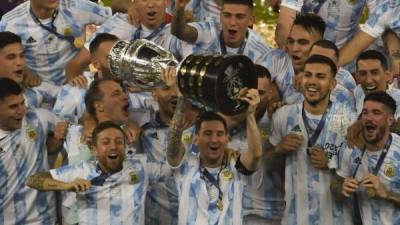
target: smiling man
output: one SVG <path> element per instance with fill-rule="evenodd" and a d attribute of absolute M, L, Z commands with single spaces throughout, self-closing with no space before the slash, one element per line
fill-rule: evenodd
<path fill-rule="evenodd" d="M 60 190 L 78 192 L 77 197 L 79 204 L 79 224 L 84 225 L 113 224 L 131 224 L 144 225 L 144 206 L 146 193 L 148 186 L 162 179 L 170 173 L 170 168 L 165 164 L 148 162 L 146 156 L 142 155 L 136 155 L 130 158 L 125 157 L 126 138 L 123 131 L 120 126 L 108 121 L 99 124 L 93 131 L 93 151 L 96 161 L 82 161 L 77 164 L 31 175 L 28 181 L 28 185 L 42 191 Z"/>
<path fill-rule="evenodd" d="M 283 218 L 282 224 L 297 224 L 301 225 L 314 224 L 351 224 L 349 214 L 342 204 L 333 200 L 329 188 L 332 171 L 338 168 L 338 159 L 344 145 L 344 134 L 348 126 L 355 118 L 355 114 L 349 105 L 338 102 L 330 102 L 330 95 L 336 84 L 335 77 L 337 66 L 330 58 L 319 55 L 311 55 L 305 63 L 302 85 L 304 92 L 304 102 L 284 106 L 276 111 L 273 118 L 272 134 L 269 139 L 270 143 L 274 147 L 275 155 L 285 155 L 285 196 L 286 206 Z"/>
<path fill-rule="evenodd" d="M 337 172 L 336 178 L 332 181 L 331 188 L 332 192 L 340 199 L 348 201 L 353 197 L 355 214 L 355 219 L 354 224 L 362 224 L 367 225 L 378 224 L 382 225 L 397 224 L 400 222 L 399 212 L 400 210 L 400 190 L 396 182 L 399 178 L 399 155 L 400 137 L 396 134 L 390 132 L 390 128 L 395 121 L 394 114 L 396 111 L 396 104 L 393 98 L 388 94 L 383 91 L 376 91 L 368 94 L 365 98 L 361 115 L 362 133 L 364 145 L 364 149 L 353 148 L 347 147 L 344 152 L 340 168 Z"/>
<path fill-rule="evenodd" d="M 376 91 L 385 91 L 396 100 L 397 110 L 395 114 L 396 121 L 400 116 L 400 90 L 393 88 L 388 88 L 389 83 L 391 76 L 387 59 L 383 54 L 375 50 L 369 50 L 360 54 L 357 59 L 356 64 L 356 68 L 357 72 L 356 74 L 356 78 L 359 84 L 354 91 L 354 94 L 356 102 L 357 113 L 360 114 L 362 110 L 364 98 L 366 94 Z"/>
<path fill-rule="evenodd" d="M 218 25 L 211 21 L 191 23 L 186 24 L 184 18 L 184 8 L 187 1 L 180 0 L 176 2 L 176 9 L 173 20 L 171 31 L 173 35 L 184 41 L 194 44 L 193 52 L 198 53 L 216 53 L 225 54 L 229 53 L 245 55 L 247 56 L 255 63 L 263 65 L 262 57 L 270 51 L 270 47 L 265 44 L 262 37 L 250 28 L 247 28 L 253 24 L 253 0 L 227 0 L 223 1 L 222 9 L 220 15 L 220 20 L 222 28 L 222 32 L 218 27 Z"/>

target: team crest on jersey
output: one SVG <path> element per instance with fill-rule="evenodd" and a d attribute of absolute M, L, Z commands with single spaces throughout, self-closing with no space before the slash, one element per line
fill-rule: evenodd
<path fill-rule="evenodd" d="M 72 29 L 70 27 L 66 27 L 64 30 L 64 36 L 71 36 L 72 34 Z"/>
<path fill-rule="evenodd" d="M 36 140 L 38 135 L 36 129 L 33 127 L 28 127 L 26 130 L 26 134 L 28 138 L 32 141 L 35 141 Z"/>
<path fill-rule="evenodd" d="M 129 179 L 130 184 L 137 184 L 139 181 L 139 177 L 136 171 L 133 171 L 129 173 L 130 181 Z"/>
<path fill-rule="evenodd" d="M 191 142 L 191 135 L 189 134 L 184 134 L 182 137 L 182 143 L 186 145 L 190 144 Z"/>
<path fill-rule="evenodd" d="M 268 134 L 267 130 L 261 129 L 260 130 L 260 134 L 262 139 L 265 140 L 268 138 Z"/>
<path fill-rule="evenodd" d="M 396 169 L 393 163 L 384 163 L 383 168 L 384 174 L 388 177 L 392 177 L 396 176 Z"/>
<path fill-rule="evenodd" d="M 227 169 L 223 169 L 221 172 L 221 177 L 222 175 L 223 180 L 228 181 L 232 179 L 233 179 L 233 175 L 232 171 L 231 171 Z"/>

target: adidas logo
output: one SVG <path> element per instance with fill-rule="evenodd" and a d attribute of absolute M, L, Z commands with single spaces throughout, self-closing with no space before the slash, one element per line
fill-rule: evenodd
<path fill-rule="evenodd" d="M 26 42 L 27 43 L 31 44 L 32 43 L 36 43 L 37 42 L 31 35 Z"/>
<path fill-rule="evenodd" d="M 150 136 L 150 137 L 155 139 L 159 139 L 158 138 L 157 132 L 155 132 L 148 135 Z"/>
<path fill-rule="evenodd" d="M 291 129 L 291 132 L 302 132 L 302 131 L 299 125 L 297 125 Z"/>

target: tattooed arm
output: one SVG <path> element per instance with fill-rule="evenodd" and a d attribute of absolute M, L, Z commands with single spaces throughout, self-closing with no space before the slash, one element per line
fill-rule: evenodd
<path fill-rule="evenodd" d="M 179 0 L 175 1 L 175 11 L 173 19 L 171 26 L 171 34 L 172 34 L 181 40 L 191 43 L 194 43 L 197 39 L 198 35 L 197 30 L 193 27 L 187 24 L 186 25 L 185 12 L 185 6 L 188 2 L 185 0 Z"/>
<path fill-rule="evenodd" d="M 170 123 L 170 125 L 168 133 L 167 156 L 168 162 L 171 166 L 178 166 L 182 160 L 185 152 L 185 148 L 181 142 L 182 133 L 184 129 L 184 116 L 185 118 L 184 111 L 185 100 L 183 96 L 179 96 L 178 98 L 176 107 L 174 115 Z"/>
<path fill-rule="evenodd" d="M 50 173 L 51 172 L 40 172 L 33 175 L 32 175 L 28 178 L 27 185 L 32 188 L 36 189 L 40 191 L 60 191 L 58 190 L 66 191 L 84 191 L 90 188 L 91 186 L 91 182 L 83 179 L 78 179 L 70 183 L 68 183 L 60 181 L 53 179 Z"/>

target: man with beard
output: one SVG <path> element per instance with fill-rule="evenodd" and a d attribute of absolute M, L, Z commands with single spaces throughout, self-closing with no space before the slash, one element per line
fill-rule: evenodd
<path fill-rule="evenodd" d="M 76 0 L 72 1 L 66 0 L 30 0 L 20 5 L 2 17 L 0 24 L 0 31 L 10 31 L 16 34 L 22 38 L 22 43 L 24 47 L 27 66 L 44 81 L 48 81 L 57 85 L 62 85 L 65 81 L 65 68 L 67 64 L 79 51 L 82 46 L 86 24 L 102 24 L 105 20 L 111 16 L 111 9 L 99 6 L 95 3 L 85 0 Z"/>
<path fill-rule="evenodd" d="M 356 147 L 353 148 L 347 147 L 344 152 L 340 168 L 337 172 L 336 178 L 332 181 L 331 190 L 338 198 L 346 201 L 353 196 L 354 212 L 355 218 L 354 224 L 374 225 L 377 224 L 383 225 L 400 224 L 400 189 L 398 185 L 400 162 L 399 154 L 400 144 L 400 136 L 390 132 L 390 128 L 393 124 L 395 120 L 394 115 L 396 111 L 396 104 L 393 98 L 383 91 L 377 91 L 368 94 L 365 98 L 360 120 L 362 124 L 362 132 L 364 146 L 360 149 Z"/>
<path fill-rule="evenodd" d="M 166 144 L 168 141 L 168 129 L 176 107 L 178 90 L 175 85 L 164 85 L 166 86 L 156 88 L 152 90 L 152 95 L 158 110 L 151 110 L 150 117 L 150 121 L 142 126 L 142 132 L 139 140 L 141 149 L 147 156 L 148 159 L 156 162 L 165 163 L 167 159 L 166 150 Z M 178 195 L 174 179 L 171 177 L 154 185 L 148 190 L 146 201 L 146 208 L 145 212 L 147 225 L 170 224 L 170 225 L 177 224 L 178 220 Z M 182 143 L 189 146 L 194 130 L 192 126 L 198 114 L 199 110 L 187 102 L 185 105 L 185 119 L 189 128 L 184 131 Z M 161 73 L 161 80 L 165 81 L 169 84 L 170 78 L 176 76 L 176 71 L 174 67 L 169 67 Z"/>
<path fill-rule="evenodd" d="M 367 50 L 359 55 L 356 62 L 356 71 L 357 69 L 356 78 L 359 84 L 356 88 L 354 92 L 356 103 L 357 112 L 358 114 L 362 113 L 363 102 L 366 94 L 376 91 L 384 91 L 388 93 L 396 101 L 397 109 L 394 114 L 396 121 L 400 116 L 400 90 L 393 88 L 389 88 L 389 84 L 391 76 L 387 59 L 383 54 L 375 50 Z"/>
<path fill-rule="evenodd" d="M 223 1 L 222 9 L 220 13 L 220 18 L 222 30 L 218 28 L 218 25 L 211 21 L 199 22 L 186 24 L 184 17 L 184 12 L 185 0 L 176 0 L 176 8 L 171 29 L 172 34 L 184 41 L 193 44 L 193 53 L 213 53 L 226 54 L 228 53 L 244 55 L 248 57 L 255 63 L 262 65 L 264 64 L 263 58 L 271 49 L 264 42 L 261 36 L 248 27 L 253 24 L 253 0 L 227 0 Z"/>
<path fill-rule="evenodd" d="M 275 155 L 285 155 L 285 196 L 286 206 L 283 218 L 282 224 L 325 224 L 329 225 L 338 224 L 349 224 L 350 216 L 343 205 L 335 201 L 329 190 L 331 175 L 331 170 L 335 170 L 338 166 L 338 159 L 344 145 L 344 137 L 347 127 L 355 118 L 355 114 L 347 104 L 329 101 L 330 95 L 336 83 L 335 76 L 337 68 L 334 62 L 327 57 L 319 55 L 312 55 L 306 60 L 302 82 L 305 100 L 301 103 L 284 106 L 276 111 L 273 117 L 272 134 L 269 139 L 270 143 L 274 146 Z"/>
<path fill-rule="evenodd" d="M 170 167 L 165 164 L 156 163 L 148 161 L 145 155 L 136 155 L 132 157 L 125 157 L 126 136 L 120 126 L 109 121 L 98 124 L 93 133 L 93 151 L 96 161 L 82 161 L 77 164 L 35 174 L 30 176 L 27 184 L 31 187 L 43 191 L 50 191 L 54 190 L 71 191 L 77 192 L 77 197 L 79 204 L 79 225 L 116 224 L 133 224 L 144 225 L 144 206 L 146 193 L 148 186 L 162 179 L 170 173 Z"/>

